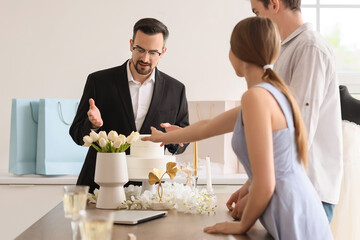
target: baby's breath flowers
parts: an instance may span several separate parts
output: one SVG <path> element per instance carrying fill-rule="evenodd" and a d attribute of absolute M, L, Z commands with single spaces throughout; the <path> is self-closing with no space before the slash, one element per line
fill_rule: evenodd
<path fill-rule="evenodd" d="M 164 193 L 162 201 L 166 205 L 167 209 L 175 209 L 180 212 L 195 214 L 216 214 L 215 210 L 217 206 L 217 196 L 209 193 L 205 188 L 200 190 L 191 188 L 192 187 L 179 183 L 167 181 L 163 183 Z M 119 209 L 139 210 L 142 209 L 151 209 L 153 203 L 159 203 L 159 196 L 155 187 L 150 190 L 147 190 L 142 193 L 141 186 L 136 186 L 130 185 L 129 187 L 125 188 L 126 200 L 120 204 Z M 98 191 L 96 188 L 93 194 L 88 193 L 88 200 L 92 203 L 96 203 Z"/>
<path fill-rule="evenodd" d="M 217 199 L 216 195 L 208 193 L 206 189 L 198 190 L 185 185 L 180 183 L 166 181 L 163 183 L 164 193 L 162 197 L 162 203 L 166 204 L 166 209 L 175 209 L 179 212 L 189 213 L 194 214 L 216 214 L 215 209 L 217 206 Z M 121 209 L 151 209 L 154 202 L 159 204 L 160 200 L 156 187 L 149 191 L 148 189 L 141 194 L 130 195 L 130 193 L 139 192 L 141 191 L 128 191 L 125 187 L 125 193 L 127 196 L 127 200 L 121 204 L 118 208 Z M 130 184 L 129 188 L 132 186 Z"/>

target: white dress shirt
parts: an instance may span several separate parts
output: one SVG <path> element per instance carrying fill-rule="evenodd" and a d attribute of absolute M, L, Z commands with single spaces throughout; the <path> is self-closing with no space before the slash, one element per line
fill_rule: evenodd
<path fill-rule="evenodd" d="M 313 30 L 311 24 L 305 23 L 283 41 L 279 58 L 275 64 L 274 69 L 288 85 L 293 93 L 298 103 L 307 129 L 309 153 L 308 158 L 308 175 L 323 202 L 334 204 L 338 202 L 342 177 L 343 162 L 342 159 L 342 135 L 341 114 L 339 92 L 339 85 L 336 76 L 335 57 L 326 40 Z"/>
<path fill-rule="evenodd" d="M 145 80 L 143 84 L 135 80 L 132 75 L 130 69 L 130 59 L 127 64 L 127 73 L 129 86 L 132 102 L 132 104 L 137 131 L 140 131 L 142 125 L 144 121 L 148 111 L 151 102 L 154 89 L 155 79 L 155 69 L 151 74 L 148 79 Z"/>

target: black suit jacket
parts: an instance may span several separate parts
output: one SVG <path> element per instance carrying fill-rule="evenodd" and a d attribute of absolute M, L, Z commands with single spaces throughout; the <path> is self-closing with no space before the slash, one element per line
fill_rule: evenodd
<path fill-rule="evenodd" d="M 127 61 L 123 65 L 93 73 L 88 76 L 82 97 L 75 117 L 70 129 L 70 134 L 74 141 L 79 145 L 83 145 L 83 137 L 91 132 L 91 124 L 88 118 L 87 113 L 89 109 L 89 98 L 93 98 L 97 107 L 100 111 L 103 121 L 103 126 L 97 131 L 104 131 L 108 132 L 114 130 L 121 134 L 127 136 L 136 129 L 128 80 L 126 67 Z M 150 125 L 160 129 L 160 123 L 166 122 L 183 127 L 189 125 L 188 114 L 188 108 L 185 91 L 185 86 L 178 81 L 155 68 L 155 81 L 154 90 L 150 106 L 142 126 L 139 132 L 142 134 L 151 134 Z M 78 178 L 77 185 L 90 185 L 90 193 L 99 186 L 94 182 L 94 178 L 96 159 L 96 150 L 92 147 L 90 147 L 81 171 Z M 180 148 L 176 145 L 168 145 L 168 150 L 173 153 L 182 153 L 186 148 Z"/>

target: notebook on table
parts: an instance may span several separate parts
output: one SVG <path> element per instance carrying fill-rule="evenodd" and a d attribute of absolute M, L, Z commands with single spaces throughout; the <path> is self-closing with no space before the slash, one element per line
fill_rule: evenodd
<path fill-rule="evenodd" d="M 117 224 L 123 224 L 132 225 L 148 221 L 165 216 L 166 216 L 168 212 L 166 211 L 162 211 L 142 210 L 120 210 L 115 212 L 114 213 L 114 223 Z"/>

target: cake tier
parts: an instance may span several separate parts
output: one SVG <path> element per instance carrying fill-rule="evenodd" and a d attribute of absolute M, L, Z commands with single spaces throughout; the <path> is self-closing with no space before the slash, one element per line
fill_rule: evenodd
<path fill-rule="evenodd" d="M 139 140 L 134 143 L 130 146 L 130 156 L 134 157 L 145 158 L 156 158 L 163 157 L 164 155 L 164 147 L 160 147 L 160 143 L 154 143 L 150 141 L 142 141 L 141 138 L 145 136 L 150 136 L 148 135 L 140 135 L 140 136 Z"/>
<path fill-rule="evenodd" d="M 141 158 L 130 156 L 126 156 L 127 160 L 128 174 L 130 180 L 133 179 L 148 179 L 149 172 L 153 172 L 154 167 L 155 168 L 159 169 L 164 173 L 166 170 L 166 164 L 169 162 L 176 162 L 176 157 L 174 156 L 164 155 L 163 157 L 155 158 Z"/>

